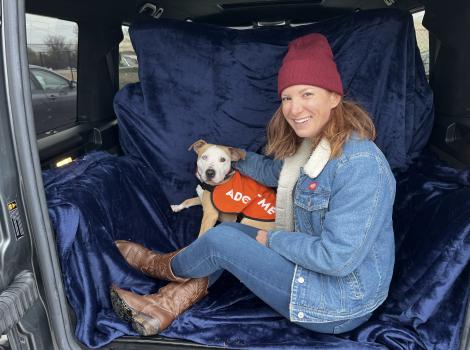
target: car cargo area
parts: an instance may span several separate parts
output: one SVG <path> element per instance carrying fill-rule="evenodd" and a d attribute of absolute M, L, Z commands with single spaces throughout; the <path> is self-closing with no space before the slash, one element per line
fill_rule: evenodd
<path fill-rule="evenodd" d="M 214 348 L 259 349 L 464 349 L 469 347 L 470 241 L 470 45 L 466 35 L 470 30 L 470 6 L 462 1 L 377 0 L 269 1 L 110 1 L 26 0 L 25 4 L 3 6 L 6 14 L 14 8 L 26 18 L 19 22 L 18 41 L 24 45 L 19 54 L 23 78 L 29 75 L 24 100 L 29 135 L 10 122 L 16 140 L 28 139 L 31 145 L 15 146 L 18 162 L 34 165 L 35 169 L 23 170 L 24 182 L 41 193 L 34 202 L 25 200 L 32 263 L 40 299 L 48 317 L 48 327 L 26 322 L 7 334 L 12 349 L 19 348 L 18 334 L 26 334 L 32 349 L 47 349 L 38 339 L 49 327 L 55 348 L 153 349 Z M 375 142 L 390 164 L 397 186 L 393 215 L 396 253 L 393 277 L 387 298 L 367 322 L 350 332 L 333 335 L 312 332 L 280 316 L 227 271 L 223 273 L 204 298 L 180 316 L 158 336 L 143 337 L 114 313 L 108 293 L 113 284 L 142 295 L 159 290 L 166 282 L 150 278 L 126 264 L 113 242 L 126 239 L 163 253 L 185 247 L 197 238 L 202 215 L 201 207 L 194 207 L 174 214 L 170 206 L 196 195 L 195 154 L 187 150 L 198 138 L 262 154 L 266 141 L 266 125 L 279 104 L 276 88 L 277 73 L 289 41 L 309 33 L 322 33 L 329 39 L 342 79 L 346 99 L 358 102 L 372 116 L 377 132 Z"/>

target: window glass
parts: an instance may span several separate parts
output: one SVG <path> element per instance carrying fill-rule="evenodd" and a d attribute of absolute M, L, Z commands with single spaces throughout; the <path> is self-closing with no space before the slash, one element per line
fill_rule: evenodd
<path fill-rule="evenodd" d="M 31 90 L 34 91 L 38 91 L 42 90 L 42 88 L 37 80 L 33 77 L 31 73 L 30 74 L 30 80 Z"/>
<path fill-rule="evenodd" d="M 425 68 L 426 76 L 429 77 L 429 33 L 427 29 L 422 25 L 423 15 L 424 17 L 424 11 L 420 11 L 413 14 L 414 25 L 415 29 L 417 42 L 421 55 L 423 63 Z"/>
<path fill-rule="evenodd" d="M 51 72 L 43 70 L 31 68 L 30 70 L 33 75 L 36 79 L 43 90 L 48 91 L 59 91 L 70 86 L 69 81 Z"/>
<path fill-rule="evenodd" d="M 138 73 L 138 63 L 136 54 L 133 48 L 131 43 L 127 26 L 123 26 L 122 29 L 124 37 L 123 41 L 120 43 L 119 48 L 120 61 L 119 64 L 119 82 L 120 88 L 129 83 L 139 82 Z"/>
<path fill-rule="evenodd" d="M 74 22 L 48 17 L 26 14 L 27 49 L 30 72 L 30 78 L 33 108 L 37 135 L 44 136 L 62 130 L 75 124 L 77 120 L 76 96 L 78 35 L 78 25 Z"/>

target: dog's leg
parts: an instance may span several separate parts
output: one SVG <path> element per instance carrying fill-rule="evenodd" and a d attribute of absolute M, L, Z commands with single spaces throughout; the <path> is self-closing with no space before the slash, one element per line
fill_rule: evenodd
<path fill-rule="evenodd" d="M 204 192 L 203 188 L 199 185 L 197 185 L 196 190 L 196 192 L 202 203 L 203 192 Z"/>
<path fill-rule="evenodd" d="M 236 222 L 237 220 L 237 215 L 235 214 L 224 213 L 220 213 L 218 218 L 220 222 Z"/>
<path fill-rule="evenodd" d="M 187 199 L 180 204 L 178 205 L 171 205 L 171 208 L 173 212 L 178 212 L 184 209 L 197 205 L 201 205 L 202 203 L 201 199 L 199 197 L 195 197 L 193 198 Z"/>
<path fill-rule="evenodd" d="M 257 221 L 259 220 L 250 219 L 245 217 L 239 222 L 241 223 L 250 226 L 260 229 L 268 231 L 275 229 L 275 222 Z"/>
<path fill-rule="evenodd" d="M 211 193 L 208 191 L 204 191 L 202 195 L 203 216 L 200 229 L 199 236 L 203 234 L 208 230 L 214 226 L 217 221 L 219 214 L 217 210 L 212 203 L 211 198 Z"/>

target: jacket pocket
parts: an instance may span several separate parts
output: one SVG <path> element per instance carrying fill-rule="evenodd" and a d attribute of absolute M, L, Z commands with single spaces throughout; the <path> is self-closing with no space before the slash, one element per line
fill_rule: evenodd
<path fill-rule="evenodd" d="M 305 190 L 301 184 L 296 190 L 294 197 L 296 230 L 301 232 L 319 235 L 321 232 L 325 215 L 329 205 L 330 192 L 318 185 L 314 185 L 316 186 L 314 190 L 307 188 Z"/>
<path fill-rule="evenodd" d="M 329 193 L 325 191 L 316 193 L 306 192 L 302 191 L 298 191 L 295 197 L 294 201 L 295 205 L 308 211 L 312 211 L 326 209 L 328 208 L 329 200 Z"/>

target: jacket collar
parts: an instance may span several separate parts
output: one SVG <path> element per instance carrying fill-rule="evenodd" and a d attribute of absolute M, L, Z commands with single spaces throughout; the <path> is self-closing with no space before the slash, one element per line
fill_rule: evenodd
<path fill-rule="evenodd" d="M 322 138 L 318 145 L 313 151 L 310 156 L 303 168 L 305 173 L 312 178 L 316 178 L 321 172 L 326 165 L 330 158 L 331 154 L 331 148 L 328 139 Z M 307 139 L 303 141 L 299 151 L 303 151 L 307 149 L 312 149 L 312 145 L 311 140 Z"/>

